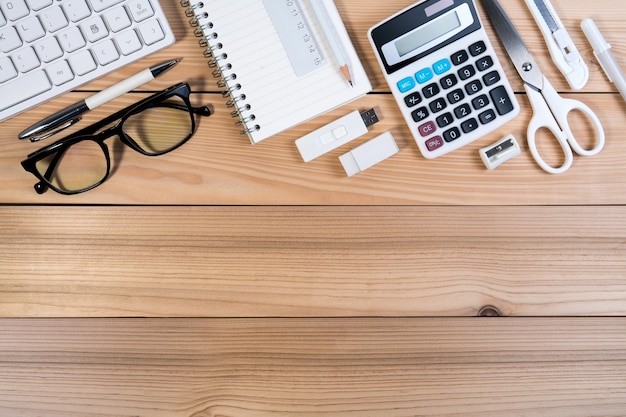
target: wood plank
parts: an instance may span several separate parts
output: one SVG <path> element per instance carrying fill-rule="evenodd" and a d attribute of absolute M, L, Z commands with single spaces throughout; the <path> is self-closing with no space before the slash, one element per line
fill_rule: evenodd
<path fill-rule="evenodd" d="M 494 305 L 505 315 L 626 315 L 626 207 L 168 207 L 5 207 L 0 208 L 0 317 L 44 317 L 181 316 L 190 317 L 463 315 L 474 316 L 485 305 Z"/>
<path fill-rule="evenodd" d="M 0 320 L 0 415 L 14 417 L 97 417 L 211 417 L 306 416 L 437 417 L 444 416 L 489 417 L 557 416 L 562 417 L 622 417 L 626 408 L 626 322 L 625 318 L 577 319 L 568 318 L 472 319 L 365 318 L 357 319 L 95 319 Z"/>

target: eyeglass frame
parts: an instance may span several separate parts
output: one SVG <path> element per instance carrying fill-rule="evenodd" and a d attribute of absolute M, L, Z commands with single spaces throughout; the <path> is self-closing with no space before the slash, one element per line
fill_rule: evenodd
<path fill-rule="evenodd" d="M 22 167 L 40 180 L 34 187 L 35 191 L 39 194 L 43 194 L 49 188 L 60 194 L 71 195 L 82 193 L 97 187 L 107 180 L 110 174 L 111 160 L 108 148 L 104 141 L 114 136 L 120 137 L 121 142 L 138 152 L 146 156 L 159 156 L 171 152 L 184 144 L 192 137 L 196 130 L 196 123 L 194 115 L 209 116 L 213 113 L 207 106 L 193 107 L 189 98 L 191 91 L 189 84 L 184 82 L 172 86 L 139 101 L 95 123 L 65 137 L 30 154 L 21 163 Z M 133 116 L 153 107 L 158 103 L 163 102 L 173 96 L 181 97 L 187 108 L 181 106 L 180 110 L 185 110 L 189 112 L 191 123 L 190 130 L 186 137 L 169 149 L 154 153 L 146 152 L 129 136 L 122 129 L 124 122 Z M 105 155 L 107 166 L 106 172 L 102 179 L 92 185 L 76 191 L 63 190 L 53 185 L 49 180 L 54 172 L 60 159 L 68 148 L 84 140 L 89 140 L 98 144 Z M 51 162 L 45 174 L 41 174 L 37 168 L 36 163 L 56 153 L 57 155 Z M 99 130 L 113 123 L 114 125 L 99 132 Z"/>

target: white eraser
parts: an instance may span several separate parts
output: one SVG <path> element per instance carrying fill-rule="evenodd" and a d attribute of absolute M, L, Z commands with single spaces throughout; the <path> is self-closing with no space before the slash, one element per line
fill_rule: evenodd
<path fill-rule="evenodd" d="M 368 132 L 367 127 L 359 111 L 356 110 L 296 140 L 296 145 L 304 161 L 308 162 L 321 156 L 351 141 Z"/>
<path fill-rule="evenodd" d="M 387 159 L 397 153 L 399 149 L 391 133 L 386 132 L 361 145 L 349 152 L 339 157 L 340 161 L 344 168 L 346 174 L 350 177 L 371 167 Z"/>
<path fill-rule="evenodd" d="M 509 134 L 497 142 L 493 144 L 483 148 L 479 151 L 481 158 L 486 167 L 491 171 L 503 163 L 521 154 L 521 149 L 517 141 L 513 135 Z"/>

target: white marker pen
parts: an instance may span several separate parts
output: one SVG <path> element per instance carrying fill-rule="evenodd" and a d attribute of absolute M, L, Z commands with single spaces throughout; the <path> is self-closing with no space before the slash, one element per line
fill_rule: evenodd
<path fill-rule="evenodd" d="M 625 102 L 626 100 L 626 79 L 620 67 L 611 51 L 611 45 L 607 43 L 592 19 L 588 18 L 581 22 L 581 27 L 594 51 L 594 54 L 598 60 L 610 81 L 615 84 Z"/>

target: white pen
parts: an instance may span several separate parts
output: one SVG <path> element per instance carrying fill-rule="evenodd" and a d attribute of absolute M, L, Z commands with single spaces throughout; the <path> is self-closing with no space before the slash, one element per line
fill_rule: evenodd
<path fill-rule="evenodd" d="M 338 62 L 340 72 L 341 72 L 351 86 L 353 86 L 353 82 L 350 69 L 349 59 L 334 26 L 322 1 L 316 0 L 310 0 L 310 3 L 317 17 L 317 19 L 322 26 L 328 41 Z"/>
<path fill-rule="evenodd" d="M 18 136 L 19 139 L 28 139 L 35 141 L 45 139 L 74 124 L 81 119 L 81 114 L 94 109 L 152 80 L 178 63 L 181 59 L 175 59 L 157 64 L 138 73 L 96 94 L 67 107 L 51 115 L 22 131 Z"/>
<path fill-rule="evenodd" d="M 611 51 L 611 45 L 607 43 L 592 19 L 588 18 L 581 22 L 581 27 L 593 49 L 595 55 L 600 64 L 610 81 L 615 84 L 623 99 L 626 101 L 626 79 L 620 67 Z"/>

